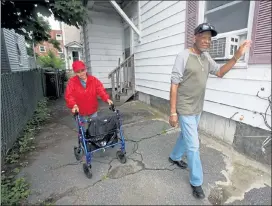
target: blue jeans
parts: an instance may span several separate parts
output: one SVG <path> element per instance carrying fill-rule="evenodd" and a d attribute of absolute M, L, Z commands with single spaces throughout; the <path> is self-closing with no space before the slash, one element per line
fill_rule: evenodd
<path fill-rule="evenodd" d="M 199 151 L 198 126 L 200 119 L 200 115 L 194 115 L 188 116 L 180 115 L 179 118 L 179 122 L 181 129 L 181 131 L 176 143 L 176 144 L 171 154 L 170 153 L 170 158 L 175 161 L 180 161 L 185 152 L 187 152 L 188 168 L 189 166 L 190 176 L 190 181 L 191 185 L 196 186 L 198 186 L 202 185 L 203 181 L 203 174 Z"/>

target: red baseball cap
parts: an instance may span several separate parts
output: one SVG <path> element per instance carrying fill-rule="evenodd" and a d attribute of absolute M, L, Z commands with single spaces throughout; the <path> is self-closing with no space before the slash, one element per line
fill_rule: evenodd
<path fill-rule="evenodd" d="M 86 68 L 85 64 L 81 61 L 77 60 L 79 61 L 74 61 L 72 65 L 73 71 L 76 72 L 77 72 L 81 70 L 86 70 Z"/>

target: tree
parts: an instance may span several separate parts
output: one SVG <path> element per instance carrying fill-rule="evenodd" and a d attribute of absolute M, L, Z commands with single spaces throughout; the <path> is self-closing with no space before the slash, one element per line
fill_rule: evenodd
<path fill-rule="evenodd" d="M 65 64 L 65 63 L 62 59 L 58 57 L 50 50 L 49 50 L 48 54 L 43 56 L 39 56 L 38 59 L 38 63 L 43 67 L 50 67 L 56 69 L 63 69 Z"/>
<path fill-rule="evenodd" d="M 31 47 L 26 47 L 27 51 L 27 54 L 30 56 L 34 56 L 33 48 Z"/>
<path fill-rule="evenodd" d="M 24 35 L 27 41 L 34 41 L 35 43 L 39 43 L 45 41 L 49 41 L 50 37 L 47 25 L 43 19 L 38 16 L 38 13 L 48 17 L 53 14 L 56 20 L 61 21 L 71 26 L 75 26 L 78 28 L 84 24 L 88 18 L 87 15 L 87 9 L 83 5 L 82 0 L 35 0 L 27 1 L 17 0 L 13 1 L 7 0 L 1 0 L 1 28 L 14 29 L 16 33 Z"/>
<path fill-rule="evenodd" d="M 40 24 L 40 28 L 39 30 L 35 30 L 35 34 L 33 35 L 40 37 L 42 34 L 46 40 L 47 38 L 48 40 L 48 42 L 52 44 L 54 47 L 55 48 L 60 51 L 61 50 L 60 46 L 60 42 L 54 39 L 51 39 L 50 33 L 51 29 L 51 27 L 48 21 L 43 18 L 42 16 L 38 16 L 37 19 L 39 26 Z M 30 51 L 32 49 L 33 51 L 32 45 L 33 43 L 35 47 L 37 44 L 42 42 L 43 41 L 39 39 L 38 42 L 33 39 L 26 39 L 26 41 L 29 46 L 28 48 L 27 46 L 28 52 L 28 53 L 30 52 L 31 56 L 33 56 L 33 52 L 32 50 L 32 54 Z"/>

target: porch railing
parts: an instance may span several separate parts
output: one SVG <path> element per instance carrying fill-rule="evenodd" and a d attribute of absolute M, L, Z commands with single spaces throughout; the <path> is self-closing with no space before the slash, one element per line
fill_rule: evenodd
<path fill-rule="evenodd" d="M 112 79 L 111 80 L 112 90 L 112 96 L 116 101 L 120 100 L 120 96 L 129 94 L 128 93 L 128 91 L 132 91 L 133 95 L 135 91 L 135 79 L 134 60 L 134 54 L 130 56 L 121 63 L 120 62 L 120 57 L 119 60 L 119 66 L 109 73 L 108 78 Z"/>

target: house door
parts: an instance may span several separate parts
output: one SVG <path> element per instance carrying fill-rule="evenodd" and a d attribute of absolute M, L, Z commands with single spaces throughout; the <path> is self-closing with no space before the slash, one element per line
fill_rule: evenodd
<path fill-rule="evenodd" d="M 133 32 L 130 26 L 127 25 L 124 29 L 124 59 L 126 59 L 133 54 L 133 42 L 130 40 L 133 39 L 132 32 L 133 34 Z M 131 84 L 133 81 L 132 76 L 133 78 L 132 71 L 132 67 L 131 60 L 130 60 L 124 65 L 123 72 L 123 80 L 127 85 L 131 85 Z"/>
<path fill-rule="evenodd" d="M 130 38 L 130 28 L 128 25 L 124 30 L 124 47 L 125 45 L 124 52 L 124 59 L 128 58 L 131 54 L 130 43 L 131 45 Z"/>
<path fill-rule="evenodd" d="M 79 60 L 79 52 L 77 51 L 72 51 L 72 58 L 73 62 Z"/>

